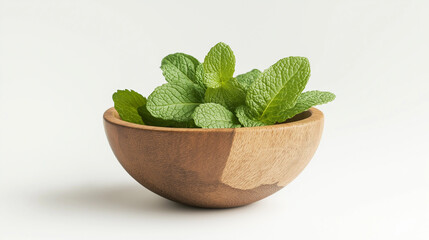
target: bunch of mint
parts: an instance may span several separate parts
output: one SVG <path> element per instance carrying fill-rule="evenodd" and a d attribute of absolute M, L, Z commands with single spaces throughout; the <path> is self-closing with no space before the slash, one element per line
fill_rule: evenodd
<path fill-rule="evenodd" d="M 230 47 L 224 43 L 217 43 L 209 52 L 202 63 L 192 56 L 182 53 L 177 53 L 166 56 L 162 61 L 161 68 L 167 83 L 155 89 L 147 99 L 133 90 L 119 90 L 113 94 L 114 106 L 122 119 L 129 122 L 154 126 L 175 127 L 229 128 L 261 126 L 284 122 L 288 119 L 316 105 L 327 103 L 335 99 L 335 95 L 329 92 L 315 91 L 310 91 L 302 93 L 310 76 L 310 67 L 308 59 L 304 57 L 289 57 L 281 59 L 263 72 L 256 69 L 244 74 L 233 77 L 235 69 L 235 57 Z"/>

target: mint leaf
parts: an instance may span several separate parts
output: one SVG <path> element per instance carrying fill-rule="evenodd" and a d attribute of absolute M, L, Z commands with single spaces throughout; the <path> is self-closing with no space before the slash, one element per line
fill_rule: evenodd
<path fill-rule="evenodd" d="M 203 64 L 199 64 L 196 69 L 196 83 L 205 91 L 207 88 L 204 83 L 204 73 Z"/>
<path fill-rule="evenodd" d="M 262 73 L 252 84 L 248 90 L 246 98 L 246 103 L 252 111 L 253 118 L 267 124 L 273 124 L 277 122 L 281 122 L 284 118 L 285 111 L 294 106 L 298 97 L 303 90 L 310 76 L 310 67 L 308 59 L 303 57 L 289 57 L 280 60 Z"/>
<path fill-rule="evenodd" d="M 165 120 L 174 120 L 180 122 L 185 122 L 191 120 L 192 113 L 197 106 L 203 102 L 203 96 L 199 87 L 195 84 L 187 82 L 182 82 L 180 83 L 168 83 L 156 88 L 152 94 L 148 97 L 147 108 L 151 115 L 157 118 L 161 118 Z"/>
<path fill-rule="evenodd" d="M 257 120 L 250 116 L 250 110 L 247 106 L 243 105 L 236 108 L 236 115 L 240 122 L 243 126 L 248 127 L 264 126 L 269 125 Z"/>
<path fill-rule="evenodd" d="M 193 119 L 190 120 L 185 122 L 177 122 L 173 125 L 172 126 L 172 127 L 183 128 L 198 128 L 195 123 Z"/>
<path fill-rule="evenodd" d="M 192 125 L 187 123 L 189 122 L 178 122 L 171 120 L 166 120 L 152 116 L 148 110 L 147 111 L 146 103 L 145 105 L 140 107 L 137 109 L 139 114 L 143 120 L 146 126 L 147 125 L 153 126 L 168 127 L 188 127 L 188 125 Z"/>
<path fill-rule="evenodd" d="M 146 125 L 155 126 L 162 126 L 167 127 L 172 125 L 169 123 L 174 121 L 165 120 L 158 118 L 153 117 L 147 109 L 146 103 L 145 105 L 138 107 L 138 113 L 141 117 Z"/>
<path fill-rule="evenodd" d="M 146 100 L 143 96 L 136 92 L 132 90 L 119 90 L 114 93 L 112 97 L 114 102 L 114 106 L 122 120 L 129 122 L 140 124 L 144 124 L 143 120 L 138 113 L 138 107 L 146 104 Z"/>
<path fill-rule="evenodd" d="M 257 79 L 261 73 L 261 71 L 257 69 L 254 69 L 249 72 L 236 76 L 236 78 L 240 85 L 246 90 L 248 89 L 253 82 L 253 81 Z"/>
<path fill-rule="evenodd" d="M 205 95 L 205 102 L 217 103 L 222 105 L 227 108 L 231 111 L 234 111 L 236 107 L 245 103 L 245 99 L 246 95 L 245 91 L 240 85 L 235 78 L 231 79 L 231 80 L 224 83 L 220 87 L 216 88 L 207 88 Z"/>
<path fill-rule="evenodd" d="M 214 103 L 206 103 L 198 106 L 195 110 L 193 117 L 196 125 L 203 128 L 237 128 L 241 126 L 234 114 L 221 105 Z"/>
<path fill-rule="evenodd" d="M 216 88 L 221 87 L 222 83 L 229 81 L 233 76 L 235 69 L 235 57 L 230 47 L 224 43 L 220 42 L 210 49 L 209 53 L 205 57 L 203 65 L 204 73 L 204 82 L 206 86 L 212 88 Z"/>
<path fill-rule="evenodd" d="M 168 82 L 174 83 L 186 81 L 197 83 L 196 68 L 200 65 L 199 61 L 195 58 L 189 55 L 182 53 L 174 53 L 176 54 L 171 54 L 162 59 L 161 65 L 161 69 L 166 80 Z"/>
<path fill-rule="evenodd" d="M 138 108 L 138 112 L 139 114 L 142 118 L 146 125 L 154 126 L 167 127 L 187 128 L 191 128 L 196 127 L 196 126 L 193 120 L 192 120 L 185 122 L 179 122 L 171 120 L 166 120 L 152 116 L 148 110 L 147 109 L 146 105 L 145 105 Z"/>
<path fill-rule="evenodd" d="M 296 104 L 293 108 L 289 109 L 286 110 L 283 114 L 283 120 L 278 122 L 283 122 L 290 118 L 294 117 L 294 116 L 307 110 L 314 106 L 318 105 L 325 104 L 334 100 L 336 96 L 333 93 L 320 91 L 314 90 L 316 91 L 310 91 L 302 93 L 298 98 Z"/>

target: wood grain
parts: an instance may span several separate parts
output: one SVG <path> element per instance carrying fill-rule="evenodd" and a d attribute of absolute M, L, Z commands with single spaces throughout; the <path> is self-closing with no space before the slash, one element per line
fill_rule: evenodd
<path fill-rule="evenodd" d="M 317 148 L 320 140 L 323 128 L 323 121 L 311 122 L 311 124 L 306 124 L 306 119 L 302 121 L 285 124 L 276 125 L 276 128 L 259 128 L 252 131 L 248 129 L 236 129 L 235 136 L 228 160 L 222 175 L 221 181 L 232 187 L 244 190 L 255 188 L 262 185 L 271 184 L 276 184 L 281 188 L 293 180 L 305 167 L 311 159 Z M 317 112 L 312 109 L 313 117 L 320 117 L 321 111 Z M 296 118 L 304 117 L 304 114 Z"/>
<path fill-rule="evenodd" d="M 223 208 L 241 206 L 254 202 L 268 196 L 277 191 L 295 178 L 308 163 L 317 148 L 323 130 L 323 114 L 318 110 L 314 108 L 296 117 L 290 122 L 271 126 L 233 129 L 200 129 L 168 128 L 140 125 L 122 121 L 114 108 L 109 108 L 104 115 L 104 126 L 111 147 L 115 155 L 121 164 L 130 175 L 141 184 L 150 190 L 162 196 L 174 201 L 194 206 L 213 208 Z"/>

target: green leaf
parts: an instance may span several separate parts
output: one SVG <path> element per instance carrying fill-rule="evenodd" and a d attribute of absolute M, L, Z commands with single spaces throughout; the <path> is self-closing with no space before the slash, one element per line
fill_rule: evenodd
<path fill-rule="evenodd" d="M 151 115 L 157 118 L 161 118 L 165 120 L 173 120 L 179 122 L 185 122 L 191 120 L 192 113 L 197 106 L 203 102 L 203 96 L 200 87 L 195 84 L 187 82 L 182 82 L 180 83 L 168 83 L 156 88 L 152 94 L 148 97 L 147 108 Z"/>
<path fill-rule="evenodd" d="M 145 123 L 146 125 L 155 126 L 162 126 L 166 127 L 171 126 L 171 122 L 173 122 L 174 121 L 164 120 L 159 118 L 153 117 L 147 109 L 146 103 L 145 105 L 141 106 L 137 109 L 139 114 Z"/>
<path fill-rule="evenodd" d="M 314 90 L 316 91 L 310 91 L 302 93 L 298 98 L 297 101 L 296 105 L 292 108 L 287 110 L 283 113 L 283 120 L 278 122 L 283 122 L 290 118 L 294 117 L 294 116 L 307 110 L 314 106 L 318 105 L 325 104 L 334 100 L 336 96 L 333 93 L 320 91 Z"/>
<path fill-rule="evenodd" d="M 240 105 L 245 103 L 246 94 L 244 89 L 240 85 L 235 78 L 234 78 L 229 81 L 224 83 L 218 88 L 207 88 L 205 95 L 205 102 L 217 103 L 222 105 L 227 108 L 231 111 L 233 111 Z"/>
<path fill-rule="evenodd" d="M 252 111 L 252 118 L 270 125 L 282 121 L 286 110 L 295 106 L 298 97 L 305 87 L 310 76 L 310 67 L 308 59 L 303 57 L 289 57 L 280 60 L 262 73 L 252 84 L 248 90 L 246 98 L 246 103 Z"/>
<path fill-rule="evenodd" d="M 174 83 L 186 81 L 197 83 L 196 68 L 200 65 L 199 61 L 195 58 L 189 55 L 182 53 L 174 53 L 176 54 L 171 54 L 162 59 L 161 65 L 161 69 L 166 80 L 168 82 Z"/>
<path fill-rule="evenodd" d="M 209 53 L 205 57 L 203 65 L 204 73 L 204 82 L 206 86 L 212 88 L 216 88 L 221 87 L 222 83 L 229 81 L 233 76 L 235 69 L 235 57 L 230 47 L 224 43 L 220 42 L 210 49 Z"/>
<path fill-rule="evenodd" d="M 144 123 L 138 112 L 137 108 L 146 104 L 146 100 L 143 96 L 136 92 L 132 90 L 119 90 L 114 93 L 112 97 L 114 102 L 114 106 L 122 120 L 129 122 L 140 124 L 144 124 Z"/>
<path fill-rule="evenodd" d="M 237 128 L 241 126 L 234 114 L 221 105 L 214 103 L 206 103 L 202 104 L 196 108 L 193 117 L 196 125 L 203 128 Z"/>
<path fill-rule="evenodd" d="M 204 73 L 203 64 L 201 64 L 197 66 L 196 71 L 196 83 L 205 91 L 207 88 L 204 83 Z"/>
<path fill-rule="evenodd" d="M 186 122 L 177 122 L 177 124 L 171 127 L 184 128 L 200 128 L 197 126 L 196 125 L 193 119 L 192 119 Z"/>
<path fill-rule="evenodd" d="M 265 126 L 269 124 L 266 124 L 260 121 L 253 119 L 254 118 L 250 116 L 250 110 L 247 106 L 243 105 L 241 106 L 240 106 L 236 109 L 236 113 L 237 117 L 242 125 L 246 127 L 247 127 Z"/>
<path fill-rule="evenodd" d="M 247 90 L 254 81 L 255 80 L 258 78 L 261 73 L 261 71 L 257 69 L 254 69 L 244 74 L 238 75 L 236 78 L 240 85 L 246 90 Z"/>
<path fill-rule="evenodd" d="M 139 114 L 143 120 L 146 125 L 154 126 L 167 127 L 195 127 L 193 120 L 186 122 L 178 122 L 171 120 L 166 120 L 152 116 L 148 110 L 147 109 L 146 105 L 142 106 L 137 109 Z"/>

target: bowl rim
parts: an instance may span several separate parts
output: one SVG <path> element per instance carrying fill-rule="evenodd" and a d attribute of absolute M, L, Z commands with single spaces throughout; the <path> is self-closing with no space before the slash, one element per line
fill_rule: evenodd
<path fill-rule="evenodd" d="M 283 123 L 265 126 L 250 127 L 232 128 L 184 128 L 164 127 L 145 125 L 138 124 L 125 121 L 120 118 L 118 113 L 114 107 L 111 107 L 104 112 L 103 117 L 104 121 L 116 125 L 124 127 L 136 129 L 157 131 L 178 132 L 227 132 L 257 130 L 271 130 L 281 128 L 292 128 L 297 126 L 309 124 L 316 121 L 322 121 L 324 117 L 323 113 L 318 109 L 313 107 L 304 112 L 309 112 L 311 115 L 302 119 Z"/>

